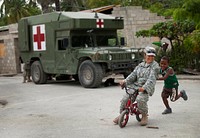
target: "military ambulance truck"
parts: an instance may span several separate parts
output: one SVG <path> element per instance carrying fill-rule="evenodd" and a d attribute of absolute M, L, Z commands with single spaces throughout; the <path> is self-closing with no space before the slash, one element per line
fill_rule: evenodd
<path fill-rule="evenodd" d="M 44 84 L 51 78 L 61 79 L 71 76 L 76 80 L 79 81 L 82 86 L 86 88 L 94 88 L 100 86 L 104 77 L 113 74 L 122 74 L 126 76 L 132 71 L 137 64 L 141 61 L 142 57 L 138 51 L 138 49 L 132 49 L 121 45 L 117 33 L 117 29 L 123 29 L 123 19 L 118 17 L 97 13 L 75 12 L 54 12 L 35 16 L 27 17 L 20 20 L 18 25 L 19 39 L 19 44 L 21 57 L 24 63 L 28 63 L 31 67 L 31 74 L 34 84 Z"/>

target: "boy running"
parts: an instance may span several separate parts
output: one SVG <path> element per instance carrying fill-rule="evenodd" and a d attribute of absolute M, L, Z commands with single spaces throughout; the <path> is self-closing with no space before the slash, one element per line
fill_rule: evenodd
<path fill-rule="evenodd" d="M 178 93 L 178 88 L 179 84 L 174 71 L 172 67 L 169 66 L 169 58 L 165 56 L 164 55 L 161 59 L 160 64 L 160 68 L 161 66 L 160 73 L 163 75 L 157 80 L 164 80 L 164 85 L 163 90 L 161 96 L 164 104 L 166 108 L 162 114 L 167 114 L 172 113 L 172 110 L 169 105 L 168 100 L 169 96 L 172 102 L 174 102 L 180 98 L 181 97 L 186 101 L 188 98 L 186 93 L 185 90 L 181 90 L 179 94 Z"/>

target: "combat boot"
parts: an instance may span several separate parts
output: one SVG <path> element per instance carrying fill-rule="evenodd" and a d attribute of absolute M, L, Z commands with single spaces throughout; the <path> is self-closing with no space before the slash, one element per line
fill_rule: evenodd
<path fill-rule="evenodd" d="M 140 124 L 142 126 L 146 126 L 148 121 L 148 119 L 147 114 L 144 114 L 143 112 L 142 117 Z"/>
<path fill-rule="evenodd" d="M 26 83 L 26 77 L 23 77 L 23 83 Z"/>
<path fill-rule="evenodd" d="M 27 82 L 32 82 L 32 81 L 29 77 Z"/>
<path fill-rule="evenodd" d="M 119 116 L 118 116 L 112 121 L 116 124 L 118 124 L 119 118 Z"/>

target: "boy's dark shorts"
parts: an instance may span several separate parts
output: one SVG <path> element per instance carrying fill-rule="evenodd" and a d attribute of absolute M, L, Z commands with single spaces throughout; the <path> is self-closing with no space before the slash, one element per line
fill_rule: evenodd
<path fill-rule="evenodd" d="M 172 88 L 166 88 L 164 87 L 162 92 L 161 95 L 163 97 L 164 97 L 168 98 L 172 96 Z M 178 88 L 174 88 L 176 89 L 176 96 L 178 92 Z"/>

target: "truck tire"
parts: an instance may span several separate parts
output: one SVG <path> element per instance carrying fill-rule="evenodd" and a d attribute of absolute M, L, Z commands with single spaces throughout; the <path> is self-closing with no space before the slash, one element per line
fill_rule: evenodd
<path fill-rule="evenodd" d="M 79 81 L 83 87 L 88 88 L 92 88 L 99 87 L 101 85 L 103 77 L 103 72 L 102 68 L 99 64 L 95 64 L 90 61 L 91 60 L 85 60 L 87 61 L 83 61 L 80 66 L 78 72 Z"/>
<path fill-rule="evenodd" d="M 34 61 L 32 65 L 31 66 L 31 73 L 32 79 L 35 84 L 43 84 L 47 82 L 47 76 L 45 72 L 43 70 L 41 63 L 38 61 Z"/>

